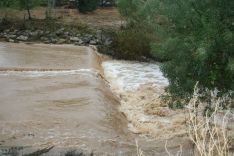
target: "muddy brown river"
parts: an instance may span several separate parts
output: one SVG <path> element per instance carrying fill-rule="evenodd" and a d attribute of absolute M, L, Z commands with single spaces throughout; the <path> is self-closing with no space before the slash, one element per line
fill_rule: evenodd
<path fill-rule="evenodd" d="M 136 140 L 143 151 L 145 155 L 156 155 L 160 156 L 167 155 L 164 148 L 165 140 L 158 140 L 139 134 L 135 134 L 128 130 L 128 122 L 125 116 L 118 110 L 120 103 L 118 97 L 112 93 L 106 81 L 100 76 L 103 72 L 101 59 L 91 47 L 81 47 L 70 45 L 19 44 L 6 43 L 0 43 L 0 149 L 0 155 L 8 156 L 15 155 L 43 155 L 47 156 L 68 155 L 78 155 L 82 153 L 85 155 L 121 155 L 126 156 L 137 155 Z M 191 155 L 190 145 L 186 138 L 176 137 L 168 140 L 168 149 L 175 154 L 180 150 L 180 144 L 184 146 L 183 155 Z"/>

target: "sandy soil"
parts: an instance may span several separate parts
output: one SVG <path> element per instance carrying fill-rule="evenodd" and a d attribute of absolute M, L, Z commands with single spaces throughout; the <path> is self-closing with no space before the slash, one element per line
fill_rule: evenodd
<path fill-rule="evenodd" d="M 123 21 L 120 16 L 117 9 L 115 8 L 101 8 L 91 13 L 83 14 L 79 13 L 79 11 L 75 9 L 70 9 L 58 8 L 54 10 L 52 17 L 57 19 L 61 22 L 67 24 L 78 25 L 82 24 L 86 25 L 90 27 L 99 28 L 118 28 L 122 25 Z M 17 18 L 22 19 L 27 18 L 27 14 L 26 11 L 12 10 L 10 11 L 0 10 L 0 17 L 3 17 L 7 12 L 7 16 L 11 18 Z M 46 8 L 43 8 L 39 7 L 41 8 L 36 8 L 31 11 L 32 13 L 32 17 L 36 19 L 45 19 L 45 16 Z"/>

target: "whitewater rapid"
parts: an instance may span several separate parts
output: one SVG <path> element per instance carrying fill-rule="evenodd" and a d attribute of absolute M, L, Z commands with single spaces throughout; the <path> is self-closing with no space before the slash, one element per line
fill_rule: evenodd
<path fill-rule="evenodd" d="M 131 91 L 136 91 L 141 85 L 145 85 L 150 84 L 154 87 L 165 87 L 168 85 L 168 81 L 163 75 L 160 69 L 160 67 L 159 63 L 145 63 L 141 62 L 121 61 L 117 61 L 112 60 L 108 61 L 104 61 L 102 64 L 104 71 L 104 72 L 106 79 L 110 81 L 110 83 L 111 87 L 115 90 L 116 89 L 120 91 L 118 92 Z"/>

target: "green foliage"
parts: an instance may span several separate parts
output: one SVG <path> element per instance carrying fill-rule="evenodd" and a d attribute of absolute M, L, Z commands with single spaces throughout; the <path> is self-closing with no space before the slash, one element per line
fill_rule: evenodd
<path fill-rule="evenodd" d="M 1 0 L 0 3 L 0 18 L 1 18 L 3 19 L 0 19 L 1 23 L 1 25 L 7 25 L 8 21 L 9 16 L 10 17 L 12 17 L 15 15 L 13 15 L 15 11 L 14 10 L 18 8 L 18 4 L 17 2 L 19 1 L 13 0 Z"/>
<path fill-rule="evenodd" d="M 163 33 L 165 35 L 160 38 L 162 42 L 155 43 L 152 47 L 155 55 L 158 57 L 169 58 L 169 61 L 164 63 L 162 67 L 164 74 L 169 80 L 170 84 L 168 89 L 171 94 L 184 98 L 188 97 L 193 91 L 193 87 L 198 80 L 200 85 L 201 86 L 212 90 L 216 88 L 220 91 L 224 93 L 234 89 L 234 36 L 234 27 L 233 23 L 234 15 L 234 1 L 226 0 L 221 1 L 217 0 L 210 1 L 192 0 L 189 1 L 185 0 L 178 0 L 172 3 L 170 0 L 160 3 L 162 8 L 160 13 L 167 17 L 169 22 L 165 25 L 158 25 L 157 34 Z"/>
<path fill-rule="evenodd" d="M 117 5 L 120 13 L 122 16 L 127 17 L 127 18 L 130 22 L 134 22 L 138 17 L 138 11 L 140 10 L 141 4 L 140 6 L 140 1 L 138 0 L 119 0 L 118 2 L 117 0 Z"/>
<path fill-rule="evenodd" d="M 0 3 L 0 7 L 1 9 L 6 8 L 17 8 L 17 0 L 1 0 Z"/>
<path fill-rule="evenodd" d="M 112 47 L 114 50 L 115 51 L 114 56 L 117 58 L 122 59 L 137 60 L 141 60 L 146 57 L 151 57 L 149 56 L 150 46 L 150 41 L 154 36 L 143 30 L 134 28 L 135 29 L 125 29 L 120 31 L 116 33 L 113 39 Z"/>
<path fill-rule="evenodd" d="M 40 5 L 43 1 L 44 3 L 44 0 L 1 0 L 0 3 L 0 8 L 6 8 L 21 9 L 27 9 L 29 7 L 31 9 L 36 6 Z"/>
<path fill-rule="evenodd" d="M 5 9 L 7 14 L 8 11 L 9 13 L 9 9 L 16 9 L 27 10 L 29 18 L 31 18 L 30 11 L 30 9 L 39 5 L 44 1 L 42 0 L 1 0 L 0 3 L 0 7 L 1 9 Z"/>
<path fill-rule="evenodd" d="M 171 96 L 180 101 L 179 99 L 186 99 L 190 97 L 193 91 L 193 88 L 196 82 L 199 81 L 199 87 L 211 89 L 211 90 L 218 89 L 221 95 L 234 89 L 234 11 L 234 1 L 230 0 L 175 0 L 177 1 L 169 0 L 119 0 L 117 4 L 120 12 L 127 20 L 127 26 L 133 29 L 141 27 L 139 28 L 146 30 L 151 29 L 156 38 L 152 38 L 149 42 L 152 54 L 155 58 L 168 61 L 163 63 L 161 70 L 162 69 L 164 76 L 168 78 L 170 83 L 167 89 Z"/>
<path fill-rule="evenodd" d="M 100 0 L 78 0 L 78 8 L 81 13 L 85 13 L 93 11 L 98 7 Z"/>
<path fill-rule="evenodd" d="M 119 57 L 123 59 L 127 59 L 140 60 L 144 57 L 151 57 L 150 50 L 151 50 L 150 46 L 151 44 L 156 38 L 154 34 L 155 27 L 153 24 L 155 21 L 155 17 L 147 15 L 151 12 L 151 15 L 155 15 L 152 12 L 155 10 L 151 8 L 156 6 L 154 5 L 156 4 L 146 4 L 144 1 L 140 0 L 118 0 L 117 3 L 118 8 L 120 13 L 123 17 L 126 17 L 127 23 L 120 32 L 118 32 L 113 42 L 115 54 Z"/>
<path fill-rule="evenodd" d="M 17 0 L 19 1 L 18 5 L 20 9 L 25 9 L 23 10 L 32 9 L 37 6 L 38 6 L 43 3 L 43 0 Z"/>
<path fill-rule="evenodd" d="M 34 7 L 40 4 L 41 1 L 39 0 L 19 0 L 19 8 L 22 9 L 27 10 L 29 19 L 31 19 L 31 15 L 30 10 Z"/>

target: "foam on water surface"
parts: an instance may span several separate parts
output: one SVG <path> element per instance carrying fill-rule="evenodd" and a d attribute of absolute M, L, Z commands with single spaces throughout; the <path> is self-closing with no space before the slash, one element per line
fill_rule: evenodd
<path fill-rule="evenodd" d="M 96 70 L 92 69 L 79 69 L 77 70 L 10 70 L 0 71 L 0 76 L 12 76 L 29 77 L 48 77 L 57 76 L 74 75 L 78 74 L 81 75 L 96 75 L 99 73 Z"/>
<path fill-rule="evenodd" d="M 104 69 L 104 73 L 112 88 L 117 89 L 121 91 L 136 91 L 141 85 L 150 84 L 151 84 L 156 87 L 164 87 L 168 85 L 168 81 L 163 75 L 158 64 L 154 63 L 144 63 L 125 61 L 104 61 L 102 65 Z"/>

